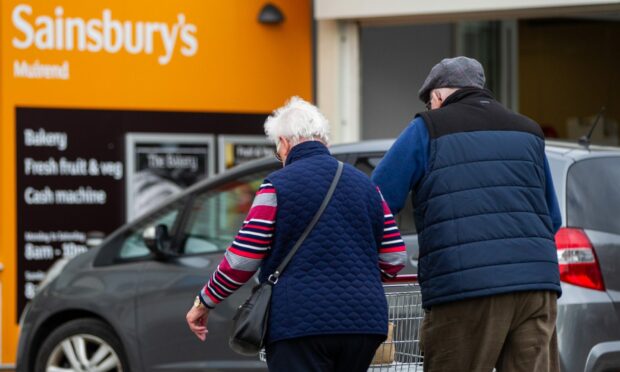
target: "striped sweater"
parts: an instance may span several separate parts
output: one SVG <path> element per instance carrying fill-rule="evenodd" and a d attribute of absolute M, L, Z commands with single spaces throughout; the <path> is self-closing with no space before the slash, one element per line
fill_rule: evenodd
<path fill-rule="evenodd" d="M 251 208 L 242 226 L 234 240 L 225 253 L 224 257 L 211 277 L 209 281 L 200 292 L 200 299 L 205 306 L 212 309 L 250 279 L 256 272 L 260 266 L 262 261 L 268 254 L 273 242 L 273 235 L 276 227 L 277 199 L 275 187 L 266 179 L 257 192 Z M 384 277 L 389 278 L 393 277 L 403 268 L 406 257 L 406 248 L 403 241 L 393 216 L 386 202 L 381 195 L 384 214 L 384 230 L 382 242 L 379 251 L 379 267 Z"/>

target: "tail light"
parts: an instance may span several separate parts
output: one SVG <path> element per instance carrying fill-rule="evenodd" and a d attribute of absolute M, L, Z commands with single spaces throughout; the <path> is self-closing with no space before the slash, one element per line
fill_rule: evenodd
<path fill-rule="evenodd" d="M 604 291 L 605 289 L 600 269 L 594 249 L 589 239 L 583 230 L 572 228 L 561 228 L 555 236 L 560 273 L 560 279 L 564 282 L 587 288 Z"/>

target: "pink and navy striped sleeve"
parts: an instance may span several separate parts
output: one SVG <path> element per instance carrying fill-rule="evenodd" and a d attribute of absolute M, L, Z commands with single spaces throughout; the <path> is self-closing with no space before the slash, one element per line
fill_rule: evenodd
<path fill-rule="evenodd" d="M 277 208 L 276 190 L 269 181 L 265 180 L 257 192 L 250 210 L 240 230 L 232 243 L 227 250 L 224 257 L 211 277 L 209 281 L 200 292 L 200 298 L 203 304 L 209 308 L 213 308 L 249 280 L 259 268 L 262 261 L 267 255 L 272 246 Z"/>
<path fill-rule="evenodd" d="M 380 190 L 376 188 L 381 196 L 384 215 L 384 227 L 381 245 L 379 248 L 379 265 L 382 275 L 387 278 L 393 278 L 405 265 L 407 255 L 406 254 L 406 247 L 400 233 L 393 215 L 390 210 L 388 205 L 381 194 Z"/>

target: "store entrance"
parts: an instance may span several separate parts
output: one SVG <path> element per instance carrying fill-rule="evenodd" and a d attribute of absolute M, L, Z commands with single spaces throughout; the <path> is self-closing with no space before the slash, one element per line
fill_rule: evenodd
<path fill-rule="evenodd" d="M 368 26 L 362 25 L 360 33 L 361 61 L 361 105 L 362 139 L 391 138 L 397 136 L 418 112 L 424 110 L 424 105 L 417 99 L 417 92 L 431 68 L 443 58 L 464 55 L 478 59 L 485 68 L 487 86 L 504 105 L 533 119 L 540 124 L 547 138 L 576 141 L 587 132 L 603 108 L 604 112 L 592 136 L 592 144 L 620 145 L 620 70 L 615 66 L 620 58 L 620 18 L 613 14 L 586 17 L 469 21 L 451 23 Z"/>

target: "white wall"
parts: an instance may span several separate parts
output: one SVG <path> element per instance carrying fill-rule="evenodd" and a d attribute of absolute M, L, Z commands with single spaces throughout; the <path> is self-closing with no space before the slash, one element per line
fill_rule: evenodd
<path fill-rule="evenodd" d="M 360 140 L 360 61 L 359 50 L 360 46 L 358 24 L 351 21 L 319 21 L 317 25 L 317 105 L 331 123 L 331 143 L 353 142 Z"/>
<path fill-rule="evenodd" d="M 579 12 L 585 10 L 579 8 L 598 9 L 609 7 L 616 7 L 620 4 L 619 0 L 478 0 L 453 0 L 431 1 L 393 0 L 314 0 L 314 9 L 315 19 L 321 20 L 336 19 L 360 19 L 406 17 L 416 17 L 420 18 L 439 15 L 456 15 L 461 18 L 468 14 L 482 15 L 503 13 L 512 15 L 533 13 L 540 15 L 545 12 L 550 15 L 560 12 L 566 13 Z"/>

